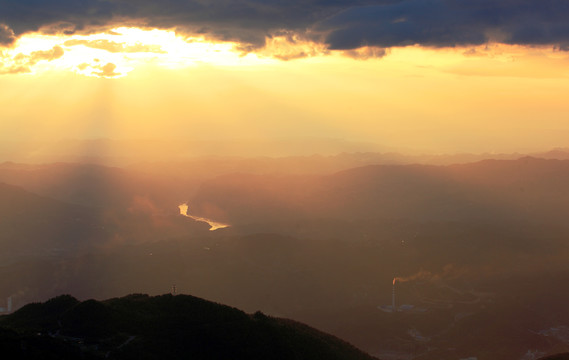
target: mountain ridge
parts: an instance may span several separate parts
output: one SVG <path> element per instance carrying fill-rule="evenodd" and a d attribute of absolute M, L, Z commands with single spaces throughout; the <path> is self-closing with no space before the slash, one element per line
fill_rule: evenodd
<path fill-rule="evenodd" d="M 103 301 L 90 300 L 80 301 L 69 295 L 62 295 L 42 303 L 28 304 L 12 314 L 0 317 L 0 342 L 13 359 L 27 359 L 44 350 L 50 359 L 65 359 L 80 356 L 87 359 L 109 358 L 114 359 L 183 359 L 331 359 L 378 360 L 342 340 L 292 320 L 269 317 L 258 311 L 251 315 L 237 309 L 188 295 L 175 295 L 169 294 L 151 297 L 143 294 L 134 294 L 119 298 L 114 298 Z"/>

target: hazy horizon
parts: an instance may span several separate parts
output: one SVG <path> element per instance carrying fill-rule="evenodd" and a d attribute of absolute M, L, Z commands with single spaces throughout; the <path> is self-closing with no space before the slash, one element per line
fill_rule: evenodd
<path fill-rule="evenodd" d="M 257 158 L 280 158 L 295 157 L 357 155 L 369 154 L 415 158 L 418 163 L 430 162 L 426 159 L 440 157 L 456 157 L 457 161 L 466 162 L 487 159 L 514 158 L 518 156 L 532 156 L 565 159 L 569 147 L 556 146 L 529 148 L 504 149 L 504 151 L 489 150 L 483 151 L 436 151 L 418 148 L 404 147 L 393 147 L 375 143 L 352 141 L 347 139 L 303 136 L 305 137 L 280 137 L 271 139 L 261 138 L 217 138 L 207 139 L 185 138 L 154 138 L 134 139 L 98 138 L 90 139 L 70 138 L 54 140 L 19 141 L 15 140 L 5 141 L 0 145 L 0 162 L 21 162 L 25 163 L 58 162 L 92 162 L 104 164 L 124 164 L 149 161 L 178 161 L 212 157 Z"/>

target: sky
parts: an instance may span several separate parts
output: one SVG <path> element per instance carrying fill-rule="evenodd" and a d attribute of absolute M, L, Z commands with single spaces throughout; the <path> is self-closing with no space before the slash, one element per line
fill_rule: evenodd
<path fill-rule="evenodd" d="M 21 142 L 68 139 L 226 139 L 327 138 L 376 143 L 392 149 L 410 149 L 431 152 L 528 152 L 569 146 L 569 103 L 566 99 L 569 92 L 569 0 L 288 0 L 162 0 L 0 0 L 0 140 Z"/>

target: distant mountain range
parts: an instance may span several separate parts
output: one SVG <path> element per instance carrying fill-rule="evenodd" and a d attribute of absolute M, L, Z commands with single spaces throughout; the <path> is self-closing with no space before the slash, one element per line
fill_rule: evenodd
<path fill-rule="evenodd" d="M 486 160 L 474 163 L 442 166 L 424 165 L 372 165 L 345 170 L 329 175 L 287 175 L 229 174 L 205 181 L 196 194 L 192 203 L 198 215 L 209 217 L 222 216 L 219 220 L 234 224 L 260 223 L 270 221 L 295 221 L 308 218 L 331 218 L 349 220 L 374 219 L 412 219 L 422 221 L 480 221 L 489 222 L 533 219 L 540 221 L 558 222 L 569 210 L 569 160 L 548 160 L 526 157 L 515 160 Z"/>
<path fill-rule="evenodd" d="M 63 295 L 42 303 L 29 304 L 11 315 L 0 317 L 0 346 L 3 358 L 10 359 L 212 359 L 246 360 L 286 359 L 369 360 L 375 359 L 342 340 L 291 320 L 269 317 L 260 312 L 250 315 L 236 309 L 187 295 L 167 295 L 152 297 L 145 295 L 134 295 L 102 301 L 89 300 L 81 302 L 68 295 Z"/>
<path fill-rule="evenodd" d="M 399 220 L 419 222 L 462 222 L 472 224 L 493 224 L 511 229 L 521 228 L 521 223 L 546 224 L 564 228 L 569 205 L 569 160 L 548 160 L 527 157 L 515 160 L 486 160 L 474 163 L 442 166 L 426 165 L 371 165 L 353 168 L 329 174 L 268 174 L 233 172 L 215 176 L 206 168 L 207 175 L 179 166 L 177 174 L 173 167 L 146 169 L 125 169 L 93 165 L 60 163 L 43 165 L 0 164 L 0 242 L 5 257 L 12 253 L 39 253 L 56 249 L 75 250 L 85 246 L 92 247 L 109 243 L 136 243 L 193 235 L 205 236 L 209 233 L 207 224 L 179 216 L 178 205 L 188 202 L 191 214 L 230 224 L 223 232 L 239 233 L 283 231 L 294 236 L 313 230 L 319 221 L 319 232 L 356 237 L 354 229 L 360 227 L 362 221 L 370 223 L 366 231 L 374 231 L 373 222 Z"/>
<path fill-rule="evenodd" d="M 113 166 L 124 166 L 147 162 L 181 162 L 215 158 L 252 159 L 264 161 L 268 159 L 284 160 L 285 164 L 289 160 L 310 162 L 320 168 L 319 163 L 341 163 L 347 160 L 351 161 L 350 167 L 374 163 L 381 164 L 410 164 L 417 163 L 439 165 L 473 162 L 485 159 L 515 159 L 525 156 L 530 156 L 548 159 L 569 159 L 569 148 L 563 147 L 545 151 L 468 153 L 438 153 L 426 152 L 414 149 L 399 149 L 383 146 L 378 144 L 330 138 L 308 138 L 199 140 L 163 139 L 118 140 L 102 138 L 98 139 L 70 139 L 66 140 L 22 143 L 5 141 L 0 144 L 0 163 L 8 161 L 32 164 L 63 162 L 89 163 Z M 319 158 L 317 163 L 313 160 L 315 156 Z"/>

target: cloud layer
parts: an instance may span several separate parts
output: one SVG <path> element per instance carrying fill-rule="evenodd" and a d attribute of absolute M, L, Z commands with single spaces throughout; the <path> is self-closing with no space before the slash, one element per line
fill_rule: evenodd
<path fill-rule="evenodd" d="M 246 50 L 265 45 L 265 39 L 285 32 L 326 45 L 331 49 L 352 50 L 366 45 L 381 48 L 416 44 L 436 47 L 479 44 L 494 41 L 510 44 L 537 45 L 553 45 L 565 50 L 569 43 L 569 1 L 563 0 L 313 0 L 165 0 L 159 2 L 152 0 L 19 0 L 0 0 L 0 45 L 8 45 L 23 33 L 34 31 L 69 34 L 88 32 L 121 25 L 132 25 L 162 28 L 176 28 L 180 33 L 200 34 L 222 40 L 239 41 Z"/>
<path fill-rule="evenodd" d="M 0 46 L 3 45 L 8 45 L 14 42 L 16 38 L 14 33 L 13 30 L 4 24 L 0 24 Z"/>
<path fill-rule="evenodd" d="M 52 61 L 61 58 L 64 54 L 64 50 L 60 46 L 56 46 L 49 50 L 31 52 L 33 53 L 27 55 L 20 53 L 12 58 L 6 57 L 0 52 L 0 75 L 9 74 L 26 73 L 30 73 L 33 66 L 42 61 Z"/>
<path fill-rule="evenodd" d="M 95 49 L 104 50 L 113 53 L 135 53 L 142 52 L 161 53 L 165 53 L 160 46 L 156 45 L 145 45 L 138 43 L 132 45 L 128 45 L 103 39 L 97 40 L 84 40 L 75 39 L 63 42 L 65 46 L 73 46 L 82 45 L 91 48 Z"/>
<path fill-rule="evenodd" d="M 326 41 L 332 49 L 351 49 L 366 45 L 386 47 L 412 45 L 416 44 L 439 47 L 463 45 L 477 45 L 492 41 L 510 44 L 535 45 L 554 44 L 566 44 L 569 40 L 569 2 L 560 0 L 476 0 L 468 1 L 446 0 L 410 0 L 386 5 L 378 5 L 350 8 L 323 21 L 317 26 L 324 31 L 329 31 Z"/>

